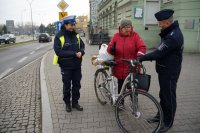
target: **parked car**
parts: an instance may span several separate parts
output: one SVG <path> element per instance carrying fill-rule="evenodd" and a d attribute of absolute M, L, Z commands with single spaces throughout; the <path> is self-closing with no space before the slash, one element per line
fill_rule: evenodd
<path fill-rule="evenodd" d="M 16 38 L 15 35 L 11 34 L 5 34 L 1 36 L 0 39 L 0 45 L 2 43 L 9 44 L 11 42 L 15 43 L 16 42 Z"/>
<path fill-rule="evenodd" d="M 79 33 L 81 37 L 85 37 L 85 33 L 82 29 L 80 32 L 79 30 Z"/>
<path fill-rule="evenodd" d="M 81 37 L 85 37 L 85 32 L 81 29 L 77 29 L 77 31 Z"/>
<path fill-rule="evenodd" d="M 41 33 L 39 36 L 39 42 L 51 42 L 52 41 L 52 37 L 47 33 Z"/>
<path fill-rule="evenodd" d="M 40 39 L 39 38 L 40 33 L 36 33 L 35 35 L 36 39 Z"/>

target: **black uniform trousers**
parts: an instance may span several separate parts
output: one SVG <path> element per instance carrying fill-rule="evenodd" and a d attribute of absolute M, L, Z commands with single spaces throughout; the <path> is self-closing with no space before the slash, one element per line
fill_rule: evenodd
<path fill-rule="evenodd" d="M 61 68 L 62 79 L 63 83 L 63 99 L 65 103 L 65 104 L 69 104 L 70 103 L 71 95 L 72 93 L 72 104 L 77 104 L 80 97 L 81 80 L 82 76 L 81 72 L 81 68 L 75 69 L 63 69 Z"/>
<path fill-rule="evenodd" d="M 160 91 L 159 95 L 160 99 L 160 104 L 163 111 L 164 119 L 164 121 L 163 121 L 166 125 L 171 126 L 173 125 L 174 118 L 176 110 L 177 105 L 176 98 L 176 92 L 177 82 L 179 75 L 180 74 L 169 75 L 171 74 L 158 74 L 159 83 L 160 87 Z"/>

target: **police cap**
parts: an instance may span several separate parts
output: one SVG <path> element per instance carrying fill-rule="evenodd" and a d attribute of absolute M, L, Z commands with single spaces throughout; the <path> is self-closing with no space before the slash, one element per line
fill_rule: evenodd
<path fill-rule="evenodd" d="M 158 22 L 159 21 L 165 20 L 169 18 L 173 15 L 174 11 L 171 9 L 165 9 L 160 11 L 156 13 L 155 12 L 155 16 Z"/>
<path fill-rule="evenodd" d="M 69 15 L 71 16 L 67 16 L 63 18 L 63 23 L 66 24 L 72 23 L 75 24 L 76 22 L 76 16 L 74 15 Z"/>

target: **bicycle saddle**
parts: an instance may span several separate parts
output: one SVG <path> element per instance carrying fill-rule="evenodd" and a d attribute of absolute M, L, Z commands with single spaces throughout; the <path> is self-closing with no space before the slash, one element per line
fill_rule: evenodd
<path fill-rule="evenodd" d="M 108 66 L 113 66 L 117 64 L 115 61 L 111 60 L 107 61 L 104 61 L 104 64 Z"/>

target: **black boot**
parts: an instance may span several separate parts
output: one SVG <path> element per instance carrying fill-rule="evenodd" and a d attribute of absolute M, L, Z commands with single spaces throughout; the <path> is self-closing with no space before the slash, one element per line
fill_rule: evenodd
<path fill-rule="evenodd" d="M 66 104 L 66 110 L 67 112 L 71 112 L 72 110 L 71 104 L 69 103 L 70 104 Z"/>
<path fill-rule="evenodd" d="M 77 103 L 78 104 L 72 104 L 72 108 L 74 108 L 78 110 L 79 111 L 83 111 L 83 107 L 81 106 Z"/>
<path fill-rule="evenodd" d="M 163 123 L 161 129 L 160 127 L 160 132 L 167 132 L 172 126 L 169 124 L 167 124 Z"/>

